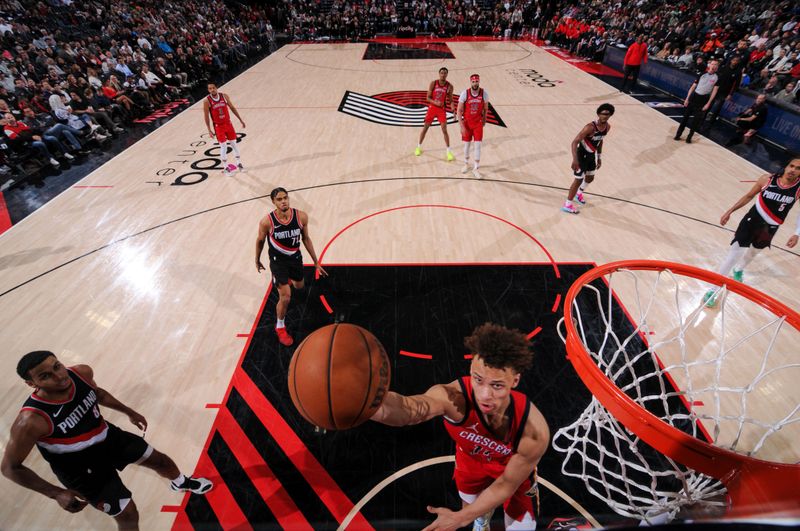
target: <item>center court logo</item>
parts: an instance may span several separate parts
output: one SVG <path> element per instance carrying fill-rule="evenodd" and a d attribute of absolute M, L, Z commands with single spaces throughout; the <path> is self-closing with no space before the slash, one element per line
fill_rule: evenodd
<path fill-rule="evenodd" d="M 506 69 L 507 73 L 517 80 L 520 85 L 533 87 L 546 88 L 552 88 L 563 81 L 549 79 L 535 69 Z"/>
<path fill-rule="evenodd" d="M 427 93 L 423 91 L 399 91 L 383 93 L 369 96 L 350 91 L 346 91 L 338 109 L 341 112 L 368 121 L 385 125 L 401 127 L 422 127 L 427 110 L 426 97 Z M 489 103 L 487 123 L 503 127 L 507 127 L 493 106 Z M 447 111 L 447 124 L 456 124 L 455 112 Z M 455 94 L 453 100 L 458 101 Z M 438 121 L 434 120 L 434 124 L 438 124 Z"/>

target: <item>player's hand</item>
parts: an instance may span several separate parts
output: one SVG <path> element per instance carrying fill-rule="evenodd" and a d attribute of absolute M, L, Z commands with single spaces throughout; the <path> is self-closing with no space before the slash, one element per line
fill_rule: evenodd
<path fill-rule="evenodd" d="M 709 105 L 705 105 L 702 109 L 703 113 L 704 112 L 708 111 L 709 107 Z"/>
<path fill-rule="evenodd" d="M 211 138 L 215 138 L 215 132 L 209 129 L 209 131 L 208 131 L 211 137 Z"/>
<path fill-rule="evenodd" d="M 329 275 L 328 274 L 325 270 L 321 265 L 322 264 L 316 264 L 315 269 L 316 269 L 317 277 L 326 277 Z"/>
<path fill-rule="evenodd" d="M 246 126 L 245 122 L 240 120 L 241 126 L 243 129 L 247 127 Z"/>
<path fill-rule="evenodd" d="M 580 166 L 578 162 L 574 160 L 573 161 L 571 164 L 571 169 L 574 171 L 572 172 L 576 172 L 580 171 Z"/>
<path fill-rule="evenodd" d="M 796 234 L 791 236 L 787 242 L 787 247 L 791 248 L 795 247 L 798 242 L 798 234 L 797 236 Z"/>
<path fill-rule="evenodd" d="M 596 169 L 600 169 L 602 165 L 602 160 L 599 156 L 597 159 L 596 165 Z"/>
<path fill-rule="evenodd" d="M 135 411 L 131 411 L 129 415 L 129 419 L 131 422 L 133 424 L 143 431 L 146 431 L 147 426 L 147 422 L 144 416 Z"/>
<path fill-rule="evenodd" d="M 689 103 L 689 99 L 687 98 L 686 98 L 683 103 L 683 106 L 686 107 L 687 107 Z"/>
<path fill-rule="evenodd" d="M 472 520 L 465 520 L 459 517 L 459 513 L 450 510 L 445 508 L 435 508 L 431 506 L 427 506 L 428 513 L 436 514 L 437 516 L 436 520 L 422 530 L 425 531 L 444 531 L 455 530 L 459 528 L 464 527 L 470 524 Z"/>
<path fill-rule="evenodd" d="M 723 226 L 727 223 L 730 217 L 730 213 L 729 212 L 725 212 L 722 216 L 720 220 L 720 224 Z"/>
<path fill-rule="evenodd" d="M 261 261 L 257 259 L 256 262 L 257 272 L 259 273 L 264 270 L 265 270 L 265 268 Z"/>
<path fill-rule="evenodd" d="M 72 490 L 64 489 L 55 496 L 55 499 L 61 508 L 72 513 L 76 513 L 84 509 L 88 503 L 86 500 L 81 499 L 80 494 Z"/>

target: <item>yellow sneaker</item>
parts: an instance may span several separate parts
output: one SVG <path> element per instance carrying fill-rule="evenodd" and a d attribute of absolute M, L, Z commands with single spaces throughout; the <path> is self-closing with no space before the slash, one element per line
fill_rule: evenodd
<path fill-rule="evenodd" d="M 414 151 L 415 156 L 421 156 L 422 152 L 422 150 L 420 146 L 418 146 L 417 148 L 416 146 L 415 153 Z"/>
<path fill-rule="evenodd" d="M 449 162 L 451 162 L 455 160 L 455 158 L 452 152 L 448 151 L 447 150 L 446 156 L 446 160 Z"/>

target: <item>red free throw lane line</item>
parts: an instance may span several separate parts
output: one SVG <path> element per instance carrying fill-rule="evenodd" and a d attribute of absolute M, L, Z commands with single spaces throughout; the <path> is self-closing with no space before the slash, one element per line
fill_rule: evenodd
<path fill-rule="evenodd" d="M 529 341 L 539 333 L 541 332 L 542 328 L 543 327 L 539 326 L 528 334 L 526 337 Z"/>
<path fill-rule="evenodd" d="M 239 359 L 234 369 L 234 375 L 237 368 L 241 366 L 244 357 L 248 349 L 257 325 L 260 319 L 272 289 L 272 282 L 268 286 L 260 307 L 252 326 L 247 340 L 240 355 Z M 214 433 L 217 420 L 215 419 L 201 453 L 200 460 L 207 459 L 207 452 L 211 442 Z M 226 403 L 233 387 L 233 374 L 223 399 L 222 404 Z M 184 510 L 190 495 L 190 494 L 186 493 L 181 505 Z M 218 412 L 217 417 L 220 416 Z"/>
<path fill-rule="evenodd" d="M 339 524 L 346 518 L 354 505 L 316 458 L 273 406 L 243 370 L 237 369 L 233 379 L 236 388 L 263 424 L 273 436 L 275 440 Z M 352 529 L 374 529 L 359 511 L 351 523 Z"/>
<path fill-rule="evenodd" d="M 327 301 L 324 295 L 320 295 L 320 300 L 323 305 L 328 313 L 332 315 L 333 311 L 331 307 Z"/>
<path fill-rule="evenodd" d="M 12 224 L 5 200 L 2 192 L 0 192 L 0 235 L 10 228 L 11 228 Z"/>
<path fill-rule="evenodd" d="M 219 412 L 217 428 L 219 432 L 260 495 L 283 529 L 314 530 L 298 509 L 288 494 L 237 422 L 225 407 Z"/>
<path fill-rule="evenodd" d="M 550 261 L 557 278 L 561 278 L 558 266 L 549 252 L 542 243 L 527 231 L 509 221 L 495 215 L 475 209 L 451 205 L 439 204 L 419 204 L 415 205 L 409 205 L 387 209 L 373 213 L 356 220 L 343 228 L 332 237 L 324 247 L 322 252 L 319 256 L 319 261 L 321 264 L 328 249 L 337 238 L 347 230 L 355 225 L 373 217 L 391 212 L 408 209 L 419 208 L 439 208 L 459 210 L 480 214 L 504 223 L 512 227 L 522 233 L 540 247 Z"/>
<path fill-rule="evenodd" d="M 400 350 L 399 353 L 401 355 L 414 358 L 427 359 L 432 359 L 432 355 L 426 354 L 415 353 L 402 350 Z"/>
<path fill-rule="evenodd" d="M 240 530 L 252 530 L 253 528 L 242 511 L 208 455 L 204 452 L 197 466 L 197 474 L 210 479 L 214 482 L 213 488 L 204 495 L 222 528 L 227 530 L 231 529 Z M 182 510 L 181 514 L 186 514 Z"/>
<path fill-rule="evenodd" d="M 185 512 L 178 512 L 175 519 L 172 529 L 175 531 L 194 531 L 194 526 L 192 525 Z"/>
<path fill-rule="evenodd" d="M 551 310 L 551 313 L 555 313 L 558 309 L 561 299 L 561 293 L 557 294 L 554 304 Z"/>

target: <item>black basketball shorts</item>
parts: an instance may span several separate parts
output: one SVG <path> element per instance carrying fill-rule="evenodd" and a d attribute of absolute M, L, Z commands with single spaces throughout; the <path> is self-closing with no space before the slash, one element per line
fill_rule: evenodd
<path fill-rule="evenodd" d="M 52 463 L 53 471 L 64 486 L 77 492 L 94 507 L 112 516 L 116 516 L 124 510 L 132 498 L 131 492 L 122 482 L 118 472 L 130 464 L 138 464 L 147 459 L 153 452 L 153 448 L 142 437 L 123 430 L 108 422 L 108 434 L 104 441 L 74 454 L 61 454 L 57 462 Z"/>
<path fill-rule="evenodd" d="M 588 152 L 579 146 L 577 150 L 578 162 L 580 167 L 579 171 L 574 173 L 576 179 L 582 179 L 586 176 L 594 176 L 596 169 L 596 156 L 594 152 Z"/>
<path fill-rule="evenodd" d="M 276 286 L 288 284 L 290 279 L 296 281 L 302 281 L 304 277 L 303 268 L 302 254 L 298 251 L 295 255 L 289 256 L 283 256 L 270 253 L 270 269 Z"/>
<path fill-rule="evenodd" d="M 759 249 L 770 247 L 773 237 L 780 226 L 767 223 L 753 207 L 742 219 L 737 228 L 731 243 L 737 242 L 740 247 L 752 247 Z"/>

